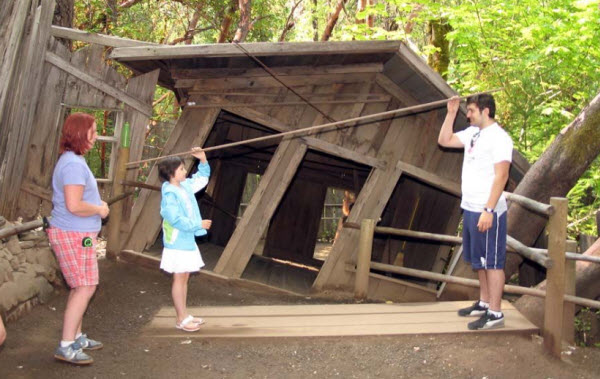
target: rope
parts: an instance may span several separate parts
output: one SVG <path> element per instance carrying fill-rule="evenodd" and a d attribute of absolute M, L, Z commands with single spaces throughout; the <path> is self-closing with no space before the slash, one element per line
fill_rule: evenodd
<path fill-rule="evenodd" d="M 444 105 L 451 99 L 444 99 L 436 101 L 373 114 L 319 125 L 289 131 L 266 136 L 209 147 L 202 150 L 205 152 L 214 151 L 247 144 L 268 140 L 290 136 L 304 135 L 308 135 L 312 133 L 336 126 L 353 123 L 360 121 L 379 119 L 388 116 L 401 116 L 431 109 Z M 149 159 L 137 161 L 127 163 L 127 167 L 171 157 L 187 155 L 193 152 L 193 150 L 188 151 Z M 483 94 L 487 94 L 500 91 L 502 89 L 495 89 L 489 91 L 481 92 L 465 96 L 459 97 L 459 100 L 464 100 L 469 97 Z"/>

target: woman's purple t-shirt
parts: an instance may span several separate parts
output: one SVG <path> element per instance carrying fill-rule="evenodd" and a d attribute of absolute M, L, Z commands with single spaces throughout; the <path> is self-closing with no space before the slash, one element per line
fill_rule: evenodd
<path fill-rule="evenodd" d="M 101 228 L 101 219 L 100 215 L 96 215 L 85 217 L 78 216 L 68 211 L 65 201 L 64 190 L 64 185 L 80 185 L 84 186 L 83 196 L 82 200 L 95 205 L 101 205 L 101 200 L 96 181 L 91 171 L 87 165 L 83 157 L 70 151 L 67 151 L 61 155 L 56 165 L 53 174 L 52 181 L 53 197 L 52 195 L 53 209 L 51 213 L 52 217 L 50 221 L 51 226 L 64 230 L 70 231 L 87 232 L 98 232 Z"/>

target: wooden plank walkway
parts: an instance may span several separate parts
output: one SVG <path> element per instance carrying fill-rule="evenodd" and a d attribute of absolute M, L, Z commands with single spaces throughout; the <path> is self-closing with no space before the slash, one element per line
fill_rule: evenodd
<path fill-rule="evenodd" d="M 175 329 L 175 310 L 171 307 L 165 307 L 160 310 L 152 321 L 143 331 L 142 335 L 148 337 L 228 338 L 263 337 L 301 337 L 424 334 L 469 333 L 522 333 L 526 334 L 539 333 L 539 329 L 518 312 L 509 302 L 503 301 L 502 305 L 505 316 L 505 328 L 488 331 L 468 331 L 467 323 L 476 319 L 459 317 L 456 310 L 471 305 L 472 301 L 388 304 L 347 304 L 303 305 L 249 306 L 206 307 L 195 307 L 189 308 L 190 313 L 205 319 L 206 323 L 199 332 L 189 333 Z"/>

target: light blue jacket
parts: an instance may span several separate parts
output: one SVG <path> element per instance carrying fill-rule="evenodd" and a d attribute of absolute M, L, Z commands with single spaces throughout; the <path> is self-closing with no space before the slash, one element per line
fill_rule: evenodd
<path fill-rule="evenodd" d="M 206 229 L 202 228 L 202 219 L 200 214 L 199 207 L 194 194 L 199 191 L 207 185 L 210 174 L 210 167 L 208 163 L 200 163 L 198 166 L 198 171 L 191 177 L 180 183 L 180 187 L 174 186 L 168 182 L 164 182 L 161 190 L 162 196 L 160 213 L 163 219 L 163 241 L 164 247 L 173 249 L 184 250 L 194 250 L 198 247 L 195 242 L 195 236 L 202 236 L 207 234 Z M 184 197 L 187 196 L 188 200 Z"/>

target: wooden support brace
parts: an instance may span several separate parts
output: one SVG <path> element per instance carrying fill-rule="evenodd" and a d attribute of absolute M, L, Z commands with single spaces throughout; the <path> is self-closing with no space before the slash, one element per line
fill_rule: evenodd
<path fill-rule="evenodd" d="M 564 302 L 563 326 L 562 337 L 568 344 L 575 344 L 575 304 L 570 302 Z M 565 295 L 575 295 L 576 285 L 576 260 L 566 260 L 565 265 Z M 577 252 L 577 242 L 570 240 L 566 242 L 566 250 L 569 252 Z"/>
<path fill-rule="evenodd" d="M 279 146 L 259 184 L 241 220 L 230 239 L 213 272 L 231 277 L 237 278 L 241 276 L 269 222 L 287 189 L 307 149 L 298 139 L 284 139 Z"/>
<path fill-rule="evenodd" d="M 561 355 L 561 348 L 563 324 L 565 285 L 565 256 L 567 213 L 568 201 L 564 198 L 560 198 L 552 197 L 550 203 L 555 209 L 555 213 L 550 216 L 548 227 L 548 247 L 549 256 L 553 262 L 552 267 L 547 269 L 547 285 L 545 303 L 545 310 L 543 331 L 544 345 L 545 349 L 559 359 Z"/>
<path fill-rule="evenodd" d="M 357 268 L 355 282 L 355 289 L 354 293 L 355 299 L 363 300 L 367 297 L 368 291 L 368 285 L 373 242 L 375 224 L 375 220 L 369 219 L 363 219 L 361 223 L 357 262 Z"/>
<path fill-rule="evenodd" d="M 157 46 L 158 44 L 148 42 L 140 41 L 119 37 L 111 36 L 69 28 L 52 25 L 51 32 L 54 37 L 90 43 L 113 47 L 123 47 L 146 46 L 153 45 Z"/>
<path fill-rule="evenodd" d="M 126 93 L 109 85 L 94 77 L 84 72 L 54 53 L 47 51 L 45 60 L 62 70 L 94 87 L 101 91 L 134 108 L 148 117 L 152 117 L 152 107 L 130 96 Z"/>

